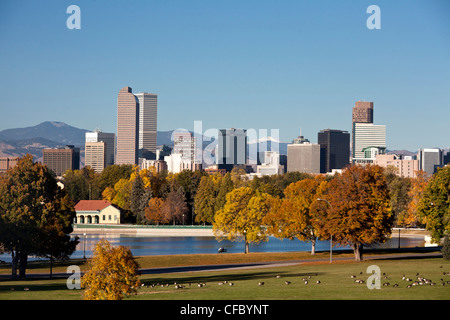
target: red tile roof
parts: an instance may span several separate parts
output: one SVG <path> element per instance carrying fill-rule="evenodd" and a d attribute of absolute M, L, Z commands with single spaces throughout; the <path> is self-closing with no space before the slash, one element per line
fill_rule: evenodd
<path fill-rule="evenodd" d="M 81 200 L 74 207 L 76 211 L 100 211 L 107 207 L 111 205 L 112 203 L 106 200 Z"/>

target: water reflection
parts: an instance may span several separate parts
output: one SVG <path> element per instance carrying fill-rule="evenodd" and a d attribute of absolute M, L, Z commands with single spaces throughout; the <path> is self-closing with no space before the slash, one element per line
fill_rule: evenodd
<path fill-rule="evenodd" d="M 220 247 L 225 248 L 227 253 L 240 253 L 244 251 L 244 242 L 232 242 L 226 240 L 219 242 L 213 237 L 197 237 L 193 236 L 179 237 L 168 237 L 138 236 L 126 234 L 86 234 L 86 238 L 81 234 L 77 234 L 80 238 L 80 242 L 75 253 L 70 257 L 75 258 L 82 258 L 85 250 L 86 257 L 91 257 L 94 248 L 98 241 L 104 238 L 108 240 L 112 245 L 122 245 L 130 248 L 134 256 L 155 255 L 190 254 L 204 254 L 217 253 Z M 257 244 L 250 244 L 250 252 L 278 252 L 311 251 L 311 244 L 297 240 L 281 239 L 270 237 L 268 241 Z M 425 244 L 424 238 L 401 238 L 401 247 L 423 247 Z M 384 244 L 375 246 L 381 248 L 398 248 L 398 238 L 392 238 Z M 329 250 L 330 246 L 329 241 L 318 241 L 316 244 L 316 251 Z M 349 249 L 349 247 L 334 247 L 333 250 Z"/>

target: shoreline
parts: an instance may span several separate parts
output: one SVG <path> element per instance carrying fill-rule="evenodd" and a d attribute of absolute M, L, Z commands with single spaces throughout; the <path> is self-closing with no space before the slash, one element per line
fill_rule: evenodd
<path fill-rule="evenodd" d="M 158 237 L 162 236 L 171 237 L 215 237 L 211 226 L 171 226 L 167 225 L 161 226 L 148 226 L 126 225 L 87 225 L 85 226 L 74 226 L 72 234 L 84 234 L 82 233 L 91 234 L 127 234 L 139 236 L 153 236 Z M 422 238 L 427 242 L 431 242 L 430 233 L 424 229 L 393 228 L 390 238 L 402 238 Z"/>

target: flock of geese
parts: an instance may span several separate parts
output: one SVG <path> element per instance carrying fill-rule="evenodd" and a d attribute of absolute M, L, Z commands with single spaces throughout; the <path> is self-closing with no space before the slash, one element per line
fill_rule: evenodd
<path fill-rule="evenodd" d="M 411 288 L 414 286 L 418 286 L 427 285 L 434 286 L 438 284 L 436 282 L 422 276 L 418 273 L 416 273 L 415 276 L 415 280 L 412 278 L 405 275 L 402 276 L 401 281 L 407 282 L 409 284 L 405 287 L 407 288 Z M 350 278 L 354 279 L 355 283 L 362 284 L 366 283 L 365 282 L 365 281 L 361 279 L 355 279 L 356 277 L 355 275 L 351 275 Z M 440 278 L 440 282 L 441 286 L 450 285 L 450 280 L 445 280 L 444 278 Z M 383 273 L 383 280 L 389 280 L 389 276 L 385 273 Z M 390 282 L 385 281 L 384 283 L 383 281 L 383 286 L 391 286 Z M 399 283 L 395 283 L 391 287 L 396 288 L 400 287 Z M 450 275 L 450 272 L 442 272 L 442 276 Z M 361 271 L 360 275 L 364 274 Z"/>
<path fill-rule="evenodd" d="M 437 283 L 428 278 L 423 277 L 418 273 L 415 274 L 415 281 L 412 277 L 408 277 L 405 275 L 402 276 L 401 281 L 409 284 L 405 288 L 410 288 L 414 286 L 418 286 L 427 285 L 433 286 L 437 285 Z M 305 286 L 311 283 L 319 284 L 323 283 L 319 280 L 312 279 L 311 275 L 309 275 L 302 278 L 301 279 Z M 172 285 L 168 283 L 164 284 L 158 283 L 154 283 L 150 285 L 142 284 L 141 287 L 153 288 L 156 287 L 168 287 Z M 180 284 L 174 281 L 173 285 L 175 289 L 182 289 L 186 287 L 190 287 L 194 284 L 189 283 L 185 284 Z M 358 284 L 363 284 L 367 282 L 359 278 L 355 275 L 351 275 L 350 278 L 355 279 L 354 282 Z M 235 284 L 233 282 L 224 280 L 217 283 L 218 286 L 227 285 L 232 286 Z M 440 281 L 441 286 L 450 285 L 450 280 L 446 280 L 441 276 Z M 199 282 L 195 284 L 198 287 L 202 287 L 206 286 L 206 282 Z M 385 273 L 383 273 L 383 280 L 393 280 Z M 391 286 L 391 282 L 384 281 L 382 286 Z M 394 289 L 400 287 L 400 283 L 394 283 L 392 286 Z M 264 286 L 265 282 L 261 281 L 256 284 L 259 286 Z M 450 276 L 450 272 L 443 272 L 442 275 L 445 276 Z M 293 282 L 286 280 L 284 285 L 289 285 Z M 277 274 L 276 278 L 281 278 L 281 276 Z M 359 275 L 364 275 L 361 271 Z M 318 274 L 312 274 L 315 276 Z"/>

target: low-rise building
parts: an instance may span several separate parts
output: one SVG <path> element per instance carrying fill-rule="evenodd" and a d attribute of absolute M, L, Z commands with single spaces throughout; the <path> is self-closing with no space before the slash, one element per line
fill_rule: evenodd
<path fill-rule="evenodd" d="M 113 205 L 110 201 L 104 200 L 80 200 L 75 206 L 76 215 L 74 223 L 77 224 L 120 224 L 121 220 L 121 215 L 120 209 Z"/>

